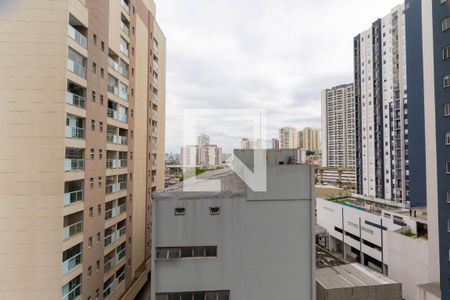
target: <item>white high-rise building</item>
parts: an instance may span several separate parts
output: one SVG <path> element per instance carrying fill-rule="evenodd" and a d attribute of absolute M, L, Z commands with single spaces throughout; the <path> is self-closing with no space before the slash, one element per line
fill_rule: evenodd
<path fill-rule="evenodd" d="M 405 134 L 405 122 L 407 125 L 407 108 L 405 25 L 404 4 L 395 7 L 387 16 L 374 22 L 371 27 L 354 38 L 355 73 L 356 141 L 357 149 L 356 156 L 358 194 L 402 202 L 408 201 L 406 175 L 408 171 L 408 161 L 405 157 L 407 141 Z"/>
<path fill-rule="evenodd" d="M 210 143 L 210 136 L 204 133 L 203 133 L 199 136 L 198 137 L 198 146 L 209 145 Z"/>
<path fill-rule="evenodd" d="M 296 149 L 297 147 L 297 131 L 295 128 L 289 127 L 284 127 L 279 130 L 279 143 L 280 149 Z"/>
<path fill-rule="evenodd" d="M 304 128 L 302 132 L 303 132 L 302 137 L 303 135 L 303 148 L 307 150 L 316 152 L 316 153 L 320 150 L 319 143 L 319 130 L 308 127 L 305 127 L 307 128 Z"/>
<path fill-rule="evenodd" d="M 322 91 L 321 98 L 322 122 L 322 167 L 351 168 L 355 168 L 355 152 L 356 148 L 355 139 L 355 113 L 354 84 L 344 84 L 327 89 Z"/>

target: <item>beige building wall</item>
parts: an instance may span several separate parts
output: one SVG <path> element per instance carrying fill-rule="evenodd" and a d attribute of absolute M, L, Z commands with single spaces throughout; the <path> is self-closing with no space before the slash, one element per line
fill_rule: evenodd
<path fill-rule="evenodd" d="M 79 278 L 79 299 L 101 299 L 110 278 L 114 279 L 108 299 L 133 298 L 145 282 L 149 271 L 151 207 L 151 189 L 164 186 L 165 74 L 165 38 L 159 27 L 154 24 L 155 4 L 148 0 L 130 0 L 128 13 L 117 0 L 2 0 L 0 4 L 0 95 L 3 106 L 0 115 L 0 195 L 2 206 L 0 216 L 0 299 L 60 299 L 64 292 L 63 286 Z M 158 92 L 158 103 L 152 102 L 152 43 L 153 35 L 159 41 Z M 85 79 L 68 70 L 69 47 L 84 57 Z M 83 199 L 67 206 L 66 182 L 82 179 Z M 128 101 L 108 92 L 107 87 L 109 73 L 128 86 Z M 84 163 L 84 169 L 67 171 L 66 151 L 69 147 L 84 150 L 79 160 Z M 106 194 L 106 176 L 126 175 L 127 185 L 126 190 Z M 128 108 L 128 123 L 121 122 L 108 116 L 108 99 Z M 69 114 L 81 119 L 85 138 L 66 138 Z M 63 252 L 79 244 L 81 261 L 68 271 L 64 271 Z M 129 65 L 129 79 L 108 65 L 109 48 Z M 128 161 L 126 168 L 106 168 L 108 151 L 127 153 Z M 69 102 L 68 81 L 84 89 L 84 108 Z M 157 165 L 153 174 L 150 159 L 153 118 L 158 124 Z M 128 140 L 126 146 L 107 142 L 107 125 L 115 126 Z M 126 211 L 106 220 L 106 204 L 116 203 L 125 196 Z M 126 256 L 120 260 L 115 256 L 114 265 L 104 273 L 106 257 L 125 242 Z M 105 236 L 110 228 L 118 229 L 119 223 L 125 225 L 126 233 L 105 247 Z M 68 35 L 71 31 L 69 24 L 75 25 L 86 40 L 86 46 Z M 129 43 L 129 59 L 120 52 L 120 35 Z M 130 34 L 123 36 L 120 21 L 123 16 L 130 21 Z M 125 270 L 124 281 L 117 282 L 120 270 Z M 79 222 L 81 226 L 77 229 L 71 226 Z M 155 108 L 158 116 L 150 116 Z"/>
<path fill-rule="evenodd" d="M 318 152 L 320 150 L 319 143 L 319 132 L 318 130 L 307 127 L 303 129 L 303 147 L 307 150 Z"/>

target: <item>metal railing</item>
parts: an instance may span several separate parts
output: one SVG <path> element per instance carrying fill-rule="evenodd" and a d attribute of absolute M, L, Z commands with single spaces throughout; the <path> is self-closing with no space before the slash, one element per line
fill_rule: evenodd
<path fill-rule="evenodd" d="M 71 25 L 69 23 L 68 31 L 68 35 L 79 44 L 85 48 L 87 48 L 88 41 L 86 37 L 77 30 Z"/>
<path fill-rule="evenodd" d="M 83 201 L 83 198 L 84 194 L 83 190 L 78 190 L 80 191 L 75 191 L 67 193 L 64 194 L 64 206 L 66 206 L 79 202 Z"/>
<path fill-rule="evenodd" d="M 109 271 L 115 264 L 115 256 L 112 256 L 112 258 L 105 262 L 104 265 L 104 271 L 105 273 Z"/>
<path fill-rule="evenodd" d="M 128 36 L 129 36 L 129 29 L 122 21 L 120 24 L 120 27 L 124 33 Z"/>
<path fill-rule="evenodd" d="M 109 90 L 107 91 L 117 96 L 118 94 L 118 87 L 114 86 L 112 86 L 108 84 L 107 90 Z"/>
<path fill-rule="evenodd" d="M 69 59 L 68 60 L 68 70 L 79 76 L 83 78 L 86 78 L 86 68 L 82 65 Z"/>
<path fill-rule="evenodd" d="M 118 114 L 116 110 L 109 108 L 108 109 L 107 116 L 110 118 L 117 120 L 118 118 Z"/>
<path fill-rule="evenodd" d="M 106 168 L 110 169 L 114 169 L 118 167 L 118 163 L 116 159 L 107 159 L 106 162 Z"/>
<path fill-rule="evenodd" d="M 61 300 L 70 300 L 77 299 L 77 297 L 81 295 L 81 283 L 80 283 L 77 285 L 71 290 L 66 294 L 64 294 L 61 298 Z"/>
<path fill-rule="evenodd" d="M 82 252 L 81 252 L 77 254 L 63 262 L 61 268 L 62 274 L 65 274 L 80 264 L 81 264 L 82 254 Z"/>
<path fill-rule="evenodd" d="M 108 57 L 108 65 L 114 70 L 118 72 L 119 72 L 119 64 L 110 57 Z"/>
<path fill-rule="evenodd" d="M 112 233 L 106 236 L 105 235 L 104 241 L 104 245 L 105 247 L 113 243 L 116 239 L 116 232 L 112 232 Z"/>
<path fill-rule="evenodd" d="M 83 171 L 84 169 L 84 159 L 65 159 L 65 171 Z"/>
<path fill-rule="evenodd" d="M 84 139 L 84 128 L 74 127 L 67 126 L 66 129 L 66 136 L 67 138 L 80 139 Z"/>
<path fill-rule="evenodd" d="M 75 94 L 68 91 L 67 90 L 66 99 L 66 103 L 82 108 L 85 108 L 85 98 L 81 96 Z"/>
<path fill-rule="evenodd" d="M 83 221 L 80 221 L 80 222 L 72 224 L 72 225 L 64 227 L 63 230 L 63 236 L 64 240 L 65 240 L 83 231 Z"/>

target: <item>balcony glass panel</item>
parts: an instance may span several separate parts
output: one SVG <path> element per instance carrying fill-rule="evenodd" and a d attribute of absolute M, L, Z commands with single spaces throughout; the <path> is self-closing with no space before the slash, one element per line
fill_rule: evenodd
<path fill-rule="evenodd" d="M 67 239 L 82 232 L 83 230 L 83 222 L 81 221 L 68 226 L 67 226 L 63 228 L 63 238 L 66 239 Z"/>
<path fill-rule="evenodd" d="M 87 46 L 88 42 L 86 37 L 71 25 L 69 23 L 68 31 L 68 35 L 79 44 L 85 48 L 87 48 Z"/>
<path fill-rule="evenodd" d="M 79 76 L 83 78 L 86 78 L 86 58 L 71 48 L 69 48 L 68 64 L 67 66 L 69 71 L 70 71 Z"/>
<path fill-rule="evenodd" d="M 108 79 L 108 83 L 107 87 L 108 91 L 109 92 L 117 96 L 119 94 L 118 85 L 118 80 L 114 77 L 110 75 L 109 75 Z"/>
<path fill-rule="evenodd" d="M 125 0 L 119 0 L 121 1 L 121 5 L 126 12 L 129 13 L 129 5 L 127 1 Z"/>
<path fill-rule="evenodd" d="M 82 180 L 76 180 L 78 181 L 73 181 L 65 182 L 64 207 L 65 206 L 66 206 L 79 202 L 83 201 L 83 189 L 84 181 Z"/>
<path fill-rule="evenodd" d="M 119 65 L 114 59 L 109 56 L 108 59 L 108 65 L 114 70 L 118 72 L 119 72 Z"/>
<path fill-rule="evenodd" d="M 81 293 L 81 275 L 79 275 L 73 279 L 67 283 L 67 284 L 62 287 L 62 295 L 61 300 L 74 300 L 78 298 L 76 297 L 79 297 Z"/>
<path fill-rule="evenodd" d="M 119 97 L 122 99 L 127 101 L 128 99 L 128 86 L 125 84 L 121 82 L 119 84 Z"/>
<path fill-rule="evenodd" d="M 66 136 L 67 138 L 80 139 L 84 139 L 84 120 L 83 118 L 71 115 L 68 114 L 66 118 Z"/>
<path fill-rule="evenodd" d="M 66 103 L 82 108 L 85 108 L 85 98 L 81 96 L 74 94 L 70 92 L 67 92 L 66 99 Z"/>
<path fill-rule="evenodd" d="M 77 266 L 81 264 L 82 256 L 81 248 L 81 244 L 79 244 L 63 252 L 63 260 L 61 268 L 62 274 L 65 274 Z"/>
<path fill-rule="evenodd" d="M 83 149 L 73 148 L 66 148 L 65 161 L 65 171 L 83 171 L 84 169 L 84 151 Z"/>
<path fill-rule="evenodd" d="M 129 46 L 128 42 L 121 37 L 120 40 L 120 51 L 128 57 L 129 55 Z"/>

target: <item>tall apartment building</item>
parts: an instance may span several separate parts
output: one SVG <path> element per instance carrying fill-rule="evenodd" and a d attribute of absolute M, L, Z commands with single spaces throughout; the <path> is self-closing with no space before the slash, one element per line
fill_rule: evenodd
<path fill-rule="evenodd" d="M 199 165 L 206 166 L 206 167 L 211 166 L 216 166 L 221 164 L 222 160 L 222 148 L 218 147 L 217 145 L 207 144 L 208 145 L 203 145 L 198 147 L 198 161 Z"/>
<path fill-rule="evenodd" d="M 198 165 L 198 146 L 196 145 L 188 145 L 186 146 L 181 148 L 181 164 L 187 166 L 194 167 Z"/>
<path fill-rule="evenodd" d="M 280 144 L 279 139 L 273 138 L 272 141 L 272 149 L 277 150 L 281 149 L 280 148 Z"/>
<path fill-rule="evenodd" d="M 404 5 L 398 5 L 385 17 L 374 22 L 371 27 L 354 38 L 354 68 L 355 78 L 356 140 L 357 149 L 356 156 L 358 193 L 367 196 L 381 198 L 404 203 L 409 201 L 408 188 L 409 190 L 408 130 L 406 66 L 406 50 Z"/>
<path fill-rule="evenodd" d="M 347 168 L 354 168 L 356 160 L 355 154 L 356 150 L 355 137 L 355 113 L 354 84 L 344 84 L 327 89 L 322 91 L 321 95 L 322 137 L 321 135 L 322 157 L 322 167 Z"/>
<path fill-rule="evenodd" d="M 297 147 L 297 132 L 295 128 L 289 127 L 284 127 L 280 129 L 279 130 L 279 143 L 280 149 L 296 149 Z"/>
<path fill-rule="evenodd" d="M 304 149 L 316 152 L 316 153 L 320 151 L 319 140 L 319 132 L 317 129 L 309 128 L 311 127 L 307 127 L 303 129 L 303 147 Z"/>
<path fill-rule="evenodd" d="M 0 246 L 0 269 L 4 275 L 0 279 L 0 299 L 132 299 L 147 280 L 150 266 L 151 233 L 151 191 L 164 188 L 165 74 L 165 38 L 155 19 L 155 4 L 148 0 L 66 0 L 44 1 L 29 0 L 13 1 L 7 0 L 0 3 L 0 27 L 2 46 L 0 58 L 1 72 L 0 90 L 3 107 L 0 111 L 1 145 L 0 197 L 2 204 L 0 223 L 2 242 Z"/>
<path fill-rule="evenodd" d="M 303 148 L 304 147 L 303 138 L 303 132 L 304 131 L 300 130 L 297 133 L 297 145 L 299 148 Z"/>
<path fill-rule="evenodd" d="M 210 136 L 204 133 L 203 133 L 199 136 L 198 137 L 198 146 L 209 145 L 210 143 Z"/>
<path fill-rule="evenodd" d="M 450 15 L 450 2 L 445 0 L 438 1 L 426 0 L 407 0 L 406 5 L 408 64 L 408 112 L 410 121 L 409 126 L 410 137 L 409 158 L 411 162 L 411 197 L 426 199 L 429 224 L 429 268 L 428 273 L 432 280 L 440 283 L 440 299 L 445 300 L 450 299 L 450 270 L 448 266 L 450 249 L 450 150 Z"/>

